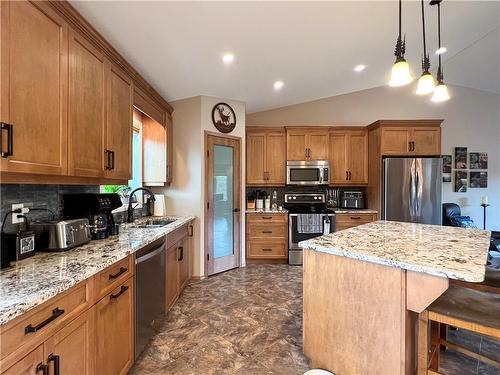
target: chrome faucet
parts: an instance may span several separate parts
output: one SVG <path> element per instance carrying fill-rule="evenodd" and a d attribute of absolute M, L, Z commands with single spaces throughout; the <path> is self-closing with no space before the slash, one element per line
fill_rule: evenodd
<path fill-rule="evenodd" d="M 134 196 L 136 192 L 141 190 L 147 192 L 150 196 L 149 201 L 150 199 L 150 203 L 155 201 L 154 195 L 149 189 L 140 187 L 135 189 L 131 191 L 129 195 L 129 199 L 127 211 L 127 222 L 132 224 L 133 220 L 133 209 L 132 205 L 133 201 L 133 196 Z"/>

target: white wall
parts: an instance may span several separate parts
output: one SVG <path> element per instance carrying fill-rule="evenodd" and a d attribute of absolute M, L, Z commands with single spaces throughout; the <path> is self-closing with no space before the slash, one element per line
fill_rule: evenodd
<path fill-rule="evenodd" d="M 245 171 L 244 166 L 245 144 L 245 103 L 231 100 L 201 96 L 175 101 L 170 103 L 174 109 L 173 118 L 174 155 L 173 160 L 173 182 L 168 188 L 155 188 L 153 192 L 166 194 L 167 214 L 172 215 L 195 215 L 197 219 L 194 226 L 193 255 L 191 264 L 193 276 L 204 276 L 204 208 L 206 204 L 204 195 L 205 173 L 205 131 L 219 133 L 216 128 L 212 125 L 211 114 L 212 109 L 215 104 L 222 101 L 228 103 L 234 109 L 237 119 L 236 129 L 229 135 L 241 137 L 241 157 L 242 164 L 241 181 L 244 181 Z M 244 237 L 244 217 L 242 211 L 241 226 L 242 265 L 244 265 L 244 250 L 245 246 Z M 242 198 L 241 207 L 244 207 L 245 190 L 242 185 Z"/>
<path fill-rule="evenodd" d="M 415 86 L 403 88 L 380 87 L 343 95 L 336 96 L 276 109 L 247 115 L 247 125 L 279 126 L 288 125 L 367 125 L 379 119 L 424 119 L 431 118 L 444 119 L 442 127 L 442 154 L 452 154 L 454 146 L 467 146 L 469 152 L 489 152 L 488 189 L 468 189 L 468 193 L 454 193 L 452 183 L 443 183 L 443 201 L 460 203 L 464 215 L 470 215 L 479 226 L 483 226 L 481 196 L 489 195 L 491 205 L 488 209 L 487 228 L 500 230 L 500 95 L 488 92 L 456 86 L 450 87 L 451 100 L 445 103 L 436 104 L 429 101 L 429 97 L 419 97 L 414 94 Z"/>

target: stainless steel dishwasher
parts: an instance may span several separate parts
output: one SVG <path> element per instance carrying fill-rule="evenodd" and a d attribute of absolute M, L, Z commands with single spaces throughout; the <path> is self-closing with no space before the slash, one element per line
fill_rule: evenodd
<path fill-rule="evenodd" d="M 135 275 L 134 279 L 135 291 L 135 358 L 138 357 L 154 334 L 156 326 L 164 315 L 165 309 L 165 276 L 166 272 L 165 261 L 165 237 L 164 237 L 135 252 Z"/>

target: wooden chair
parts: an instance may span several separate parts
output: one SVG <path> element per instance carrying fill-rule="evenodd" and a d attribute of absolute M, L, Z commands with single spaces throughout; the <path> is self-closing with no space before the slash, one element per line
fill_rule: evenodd
<path fill-rule="evenodd" d="M 480 354 L 471 351 L 442 337 L 439 332 L 439 326 L 443 324 L 500 339 L 500 294 L 455 286 L 451 287 L 426 310 L 419 314 L 418 345 L 418 375 L 439 375 L 439 356 L 440 346 L 445 346 L 450 349 L 458 352 L 487 364 L 500 368 L 500 362 Z M 429 322 L 431 323 L 430 330 L 431 334 L 429 339 Z"/>

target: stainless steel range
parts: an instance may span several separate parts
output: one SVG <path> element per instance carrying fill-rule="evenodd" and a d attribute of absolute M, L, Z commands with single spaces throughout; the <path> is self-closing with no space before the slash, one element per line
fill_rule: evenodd
<path fill-rule="evenodd" d="M 302 249 L 298 246 L 298 242 L 320 236 L 324 234 L 333 233 L 335 230 L 335 214 L 331 211 L 327 209 L 326 200 L 326 193 L 311 192 L 309 193 L 286 193 L 284 197 L 284 206 L 289 212 L 289 264 L 296 265 L 302 265 L 302 260 L 303 256 Z"/>

